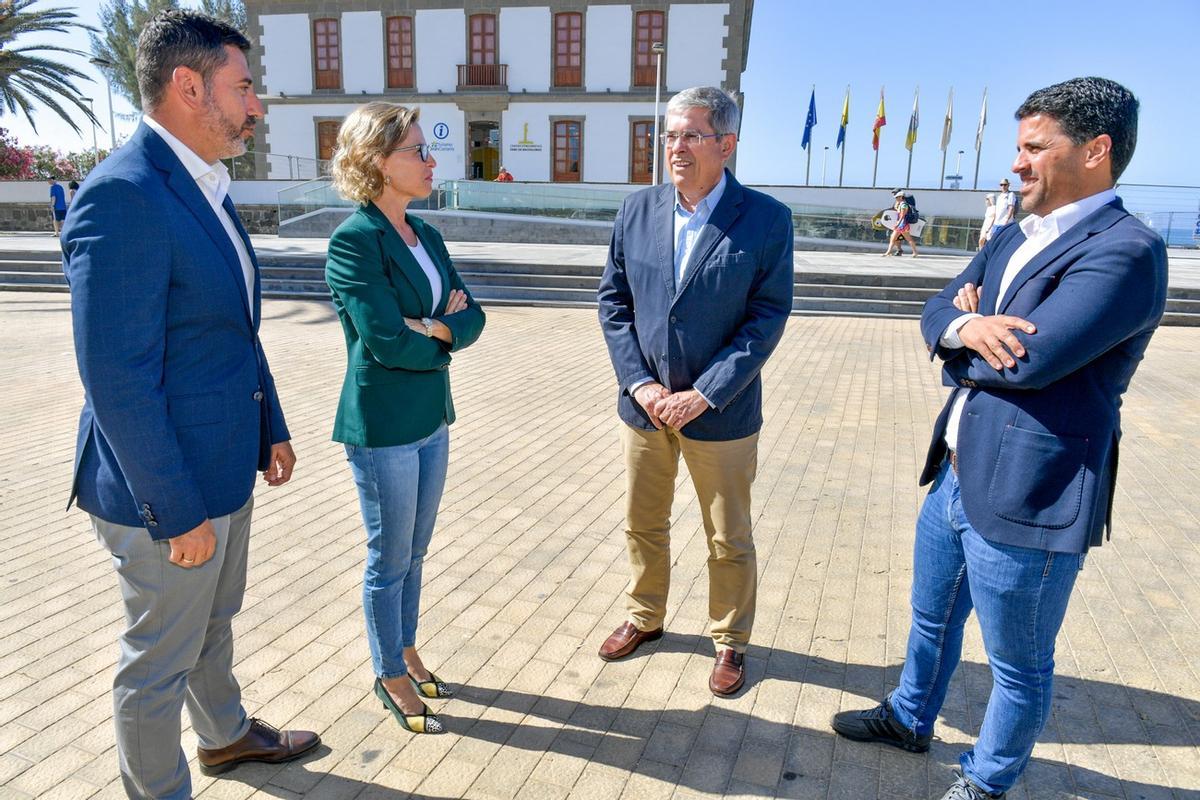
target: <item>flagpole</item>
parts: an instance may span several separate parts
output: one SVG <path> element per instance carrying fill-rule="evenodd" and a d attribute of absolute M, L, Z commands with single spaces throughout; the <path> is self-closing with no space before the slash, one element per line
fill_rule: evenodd
<path fill-rule="evenodd" d="M 983 130 L 985 126 L 984 122 L 985 118 L 987 87 L 984 88 L 983 108 L 981 111 L 981 123 L 978 127 L 976 141 L 976 163 L 973 184 L 973 189 L 977 190 Z"/>
<path fill-rule="evenodd" d="M 945 173 L 946 169 L 945 167 L 952 133 L 953 97 L 953 87 L 951 87 L 949 92 L 947 109 L 943 124 L 943 129 L 941 147 L 943 153 L 942 166 L 939 181 L 939 190 L 944 188 Z"/>
<path fill-rule="evenodd" d="M 905 185 L 905 188 L 911 188 L 911 169 L 913 153 L 913 147 L 915 144 L 915 137 L 913 142 L 909 143 L 908 147 L 909 153 Z M 917 97 L 919 93 L 919 87 L 918 87 L 914 96 L 914 115 L 916 114 L 917 104 Z M 910 117 L 910 129 L 912 126 L 912 117 Z"/>
<path fill-rule="evenodd" d="M 812 148 L 811 131 L 813 126 L 815 126 L 815 82 L 812 86 L 810 97 L 810 102 L 806 116 L 805 123 L 804 139 L 808 140 L 806 146 L 802 140 L 802 145 L 806 151 L 806 173 L 805 186 L 811 185 L 810 178 Z"/>

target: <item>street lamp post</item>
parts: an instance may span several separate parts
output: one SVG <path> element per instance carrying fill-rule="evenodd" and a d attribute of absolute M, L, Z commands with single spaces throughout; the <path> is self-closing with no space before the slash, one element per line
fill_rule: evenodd
<path fill-rule="evenodd" d="M 96 127 L 97 127 L 94 115 L 94 103 L 93 98 L 80 96 L 80 99 L 88 102 L 92 118 L 93 148 L 93 164 L 92 168 L 94 169 L 98 163 L 98 148 Z"/>
<path fill-rule="evenodd" d="M 112 84 L 107 70 L 111 69 L 115 66 L 111 62 L 105 59 L 97 57 L 90 58 L 88 62 L 100 68 L 105 78 L 107 90 L 108 107 L 110 120 L 110 153 L 116 149 L 115 134 L 115 118 L 113 107 Z"/>
<path fill-rule="evenodd" d="M 660 133 L 660 124 L 659 107 L 660 99 L 662 58 L 666 48 L 662 42 L 656 42 L 652 44 L 651 50 L 656 56 L 656 75 L 654 117 L 653 136 L 652 144 L 653 150 L 651 185 L 657 185 L 659 177 L 659 154 L 661 146 L 659 139 Z"/>
<path fill-rule="evenodd" d="M 826 185 L 826 168 L 827 158 L 829 147 L 825 145 L 823 152 L 822 164 L 821 183 L 822 187 Z"/>

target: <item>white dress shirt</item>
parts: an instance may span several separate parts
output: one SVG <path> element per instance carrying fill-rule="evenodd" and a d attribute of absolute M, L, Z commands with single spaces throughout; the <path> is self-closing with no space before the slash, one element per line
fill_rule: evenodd
<path fill-rule="evenodd" d="M 179 159 L 210 205 L 227 234 L 238 256 L 244 279 L 249 308 L 253 313 L 254 271 L 250 256 L 234 223 L 223 206 L 231 181 L 228 169 L 220 160 L 210 165 L 158 122 L 147 115 L 141 119 L 163 139 Z"/>
<path fill-rule="evenodd" d="M 999 296 L 994 304 L 987 299 L 988 306 L 999 309 L 1015 277 L 1032 259 L 1072 227 L 1117 197 L 1113 188 L 1060 207 L 1044 217 L 1030 215 L 1018 224 L 1026 238 L 1010 258 L 1004 269 L 999 288 Z M 954 402 L 943 439 L 950 450 L 957 449 L 958 430 L 963 407 L 967 398 L 967 392 L 956 389 Z M 956 349 L 964 347 L 958 332 L 970 319 L 983 315 L 976 313 L 966 313 L 955 319 L 941 336 L 940 343 L 945 348 Z M 1036 347 L 1036 334 L 1031 346 Z"/>

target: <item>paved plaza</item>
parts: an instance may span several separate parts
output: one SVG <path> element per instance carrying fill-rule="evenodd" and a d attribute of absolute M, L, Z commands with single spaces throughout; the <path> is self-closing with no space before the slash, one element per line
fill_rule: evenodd
<path fill-rule="evenodd" d="M 246 606 L 236 620 L 237 668 L 248 711 L 276 725 L 319 730 L 325 744 L 312 756 L 285 766 L 247 765 L 216 781 L 199 775 L 191 730 L 184 733 L 198 798 L 241 798 L 835 798 L 849 800 L 938 797 L 980 724 L 991 680 L 974 621 L 929 755 L 837 740 L 827 725 L 832 712 L 872 704 L 895 684 L 905 645 L 919 463 L 945 392 L 913 321 L 794 317 L 764 376 L 766 402 L 755 503 L 760 586 L 746 689 L 733 699 L 715 700 L 705 688 L 713 649 L 705 634 L 707 552 L 694 493 L 682 471 L 674 510 L 672 591 L 665 638 L 624 662 L 605 664 L 595 652 L 624 615 L 623 470 L 618 447 L 614 380 L 593 310 L 494 308 L 479 344 L 455 357 L 453 378 L 459 421 L 453 428 L 449 483 L 425 572 L 420 638 L 426 663 L 461 690 L 436 706 L 451 731 L 441 737 L 403 732 L 375 698 L 360 605 L 364 543 L 356 497 L 343 452 L 329 437 L 345 360 L 341 331 L 327 302 L 265 301 L 263 334 L 299 459 L 294 479 L 284 487 L 258 489 Z M 1059 641 L 1054 714 L 1013 797 L 1200 800 L 1200 329 L 1160 329 L 1126 399 L 1114 539 L 1087 557 Z M 79 510 L 65 511 L 81 392 L 75 369 L 66 294 L 1 293 L 0 454 L 0 798 L 121 798 L 109 695 L 122 615 L 113 567 Z"/>

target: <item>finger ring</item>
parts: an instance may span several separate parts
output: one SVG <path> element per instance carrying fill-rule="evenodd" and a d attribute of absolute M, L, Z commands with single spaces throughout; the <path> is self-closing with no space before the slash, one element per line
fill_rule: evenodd
<path fill-rule="evenodd" d="M 194 563 L 195 559 L 190 559 L 185 557 L 180 560 L 184 563 Z"/>

